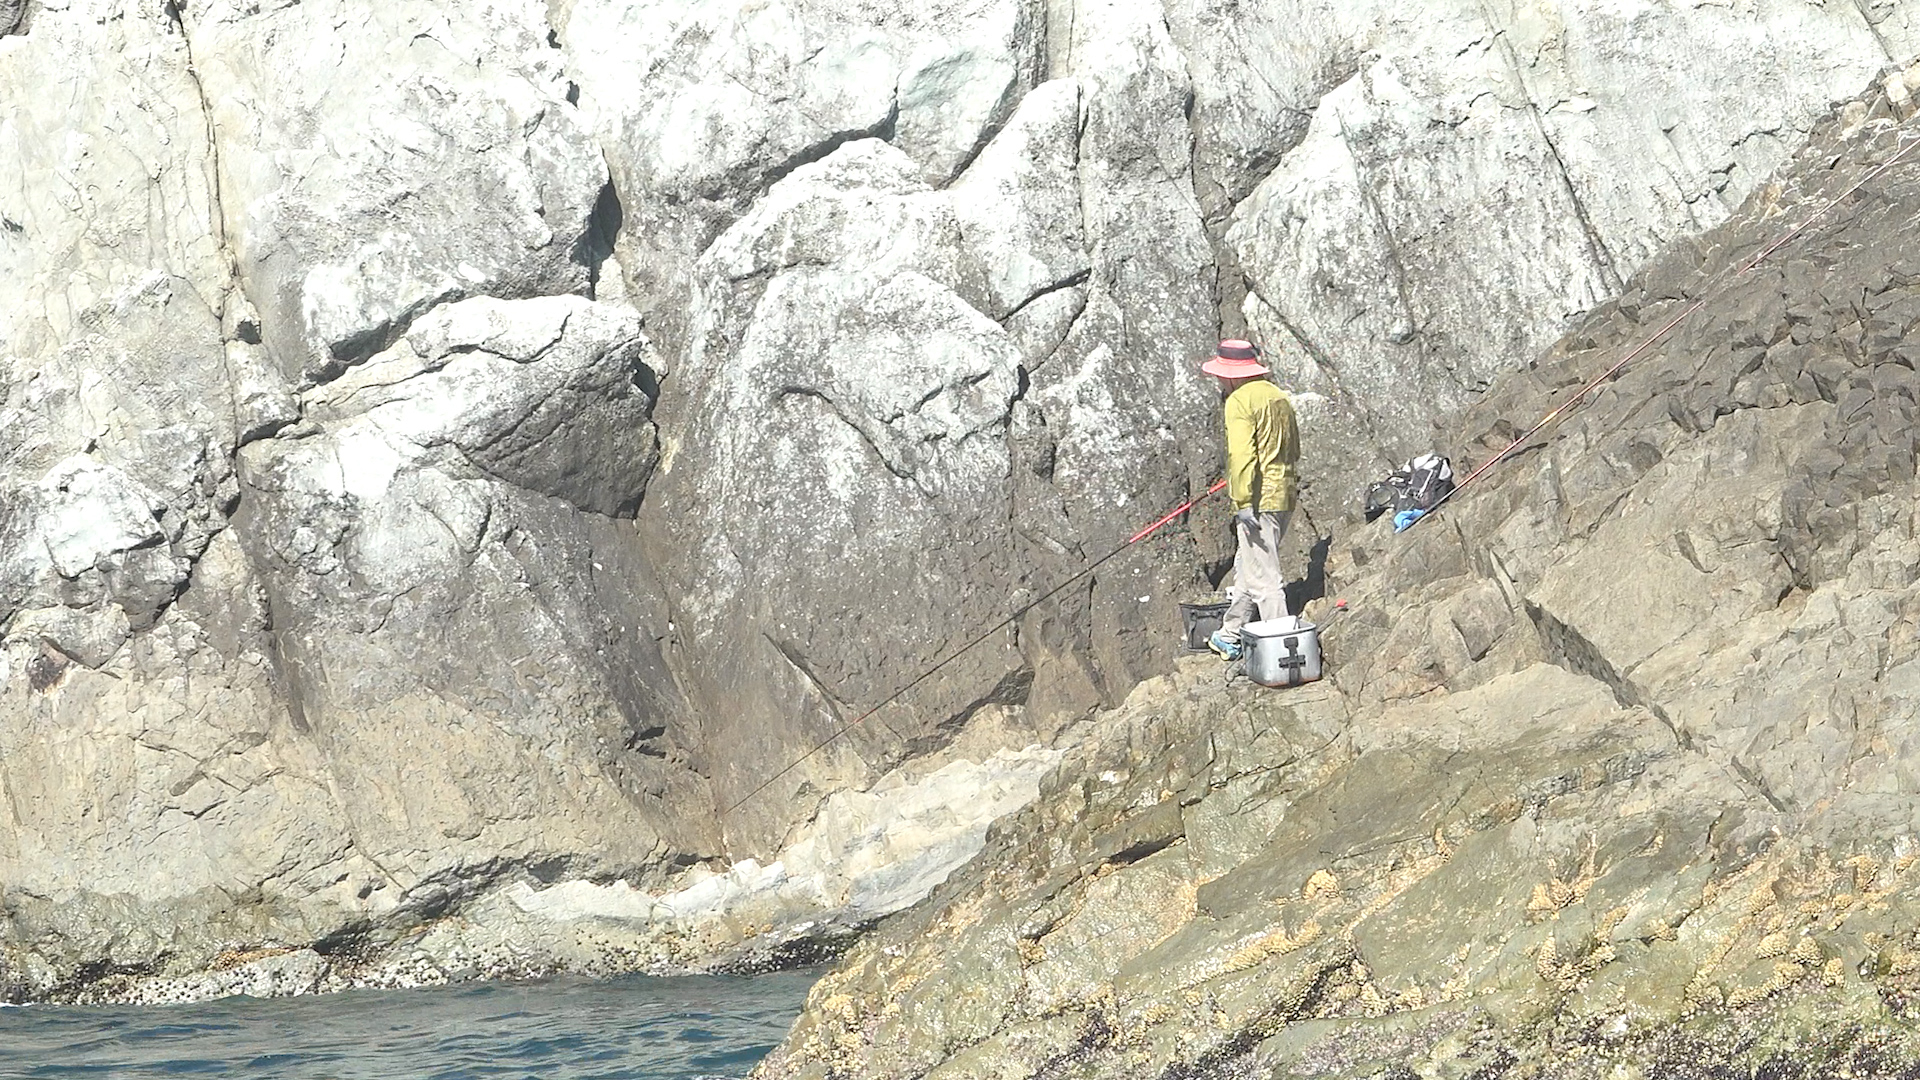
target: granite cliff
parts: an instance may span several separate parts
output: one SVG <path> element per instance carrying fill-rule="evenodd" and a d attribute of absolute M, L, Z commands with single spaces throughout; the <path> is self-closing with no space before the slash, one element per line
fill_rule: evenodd
<path fill-rule="evenodd" d="M 1726 222 L 1661 254 L 1526 370 L 1505 375 L 1459 421 L 1461 456 L 1482 460 L 1643 342 L 1658 343 L 1563 422 L 1409 533 L 1349 523 L 1333 530 L 1329 597 L 1315 602 L 1333 667 L 1330 680 L 1288 691 L 1223 680 L 1209 659 L 1142 686 L 1044 779 L 1035 803 L 995 826 L 981 855 L 916 908 L 889 920 L 817 986 L 788 1043 L 755 1075 L 773 1077 L 1771 1078 L 1912 1076 L 1920 1064 L 1920 758 L 1920 540 L 1914 522 L 1920 304 L 1920 130 L 1902 86 L 1850 104 Z"/>
<path fill-rule="evenodd" d="M 974 633 L 1205 482 L 1216 465 L 1210 391 L 1192 363 L 1224 329 L 1265 339 L 1300 396 L 1314 468 L 1299 546 L 1331 536 L 1360 479 L 1434 439 L 1589 311 L 1620 300 L 1632 276 L 1726 218 L 1803 145 L 1819 120 L 1920 50 L 1920 9 L 1907 2 L 1687 4 L 1126 0 L 963 0 L 911 7 L 832 0 L 459 0 L 443 3 L 24 0 L 0 11 L 0 664 L 0 994 L 10 998 L 169 998 L 548 971 L 676 967 L 797 947 L 909 904 L 980 847 L 989 821 L 1026 803 L 1096 711 L 1174 667 L 1173 603 L 1205 588 L 1227 553 L 1210 521 L 1111 565 L 742 804 L 760 782 Z M 1600 598 L 1565 584 L 1550 624 L 1589 636 Z"/>

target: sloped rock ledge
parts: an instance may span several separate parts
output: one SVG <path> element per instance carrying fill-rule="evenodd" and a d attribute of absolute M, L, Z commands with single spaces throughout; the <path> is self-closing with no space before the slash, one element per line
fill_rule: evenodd
<path fill-rule="evenodd" d="M 984 852 L 918 908 L 886 922 L 815 988 L 802 1020 L 757 1077 L 1534 1077 L 1907 1076 L 1920 1061 L 1920 658 L 1914 424 L 1920 313 L 1920 155 L 1869 183 L 1761 269 L 1734 280 L 1732 270 L 1920 136 L 1899 102 L 1877 95 L 1842 109 L 1797 159 L 1717 229 L 1669 251 L 1526 372 L 1505 379 L 1467 415 L 1467 461 L 1494 449 L 1699 296 L 1709 300 L 1698 318 L 1439 517 L 1398 538 L 1383 523 L 1338 534 L 1327 576 L 1352 613 L 1320 607 L 1332 680 L 1284 693 L 1228 682 L 1205 660 L 1140 690 L 1046 778 L 1036 803 L 994 829 Z"/>

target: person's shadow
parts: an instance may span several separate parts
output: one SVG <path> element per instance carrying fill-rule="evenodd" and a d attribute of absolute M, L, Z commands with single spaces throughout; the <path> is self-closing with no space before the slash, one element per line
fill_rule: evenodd
<path fill-rule="evenodd" d="M 1310 549 L 1308 565 L 1303 579 L 1288 583 L 1285 587 L 1285 594 L 1288 611 L 1298 614 L 1309 601 L 1324 598 L 1326 593 L 1325 568 L 1330 547 L 1331 535 L 1320 537 Z"/>
<path fill-rule="evenodd" d="M 1288 583 L 1284 589 L 1288 612 L 1299 613 L 1307 602 L 1323 598 L 1326 594 L 1325 569 L 1332 535 L 1318 537 L 1308 553 L 1309 559 L 1305 574 L 1302 579 Z M 1218 591 L 1232 574 L 1233 558 L 1230 552 L 1227 557 L 1207 565 L 1204 571 L 1211 587 Z"/>

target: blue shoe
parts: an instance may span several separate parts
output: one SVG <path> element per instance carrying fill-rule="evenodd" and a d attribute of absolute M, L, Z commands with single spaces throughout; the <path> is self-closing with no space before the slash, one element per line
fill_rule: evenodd
<path fill-rule="evenodd" d="M 1208 639 L 1208 647 L 1225 661 L 1237 660 L 1241 657 L 1243 649 L 1238 632 L 1231 632 L 1224 630 L 1216 630 Z"/>

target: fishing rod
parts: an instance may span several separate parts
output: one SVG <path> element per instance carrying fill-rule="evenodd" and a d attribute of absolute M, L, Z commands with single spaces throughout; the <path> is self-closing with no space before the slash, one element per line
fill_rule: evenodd
<path fill-rule="evenodd" d="M 722 817 L 733 813 L 789 772 L 934 675 L 1029 612 L 1222 489 L 1226 483 L 1224 479 L 1169 512 L 960 647 L 783 767 L 725 810 Z M 1710 297 L 1703 295 L 1669 320 L 1631 352 L 1555 407 L 1524 433 L 1471 471 L 1461 482 L 1412 520 L 1407 527 L 1415 527 L 1591 394 L 1665 339 L 1674 329 L 1705 307 Z M 1905 146 L 1798 225 L 1766 247 L 1728 278 L 1729 282 L 1746 275 L 1873 180 L 1890 170 L 1920 143 L 1918 139 Z"/>
<path fill-rule="evenodd" d="M 952 663 L 966 653 L 989 639 L 1036 607 L 1057 595 L 1104 564 L 1156 532 L 1226 486 L 1224 479 L 1215 483 L 1204 492 L 1189 499 L 1131 536 L 1124 542 L 1060 582 L 1043 594 L 1021 606 L 999 622 L 953 651 L 934 665 L 894 691 L 884 699 L 838 729 L 772 775 L 726 809 L 721 817 L 730 815 L 785 775 Z"/>
<path fill-rule="evenodd" d="M 1471 471 L 1460 483 L 1441 496 L 1433 505 L 1418 513 L 1405 527 L 1413 528 L 1564 414 L 1598 387 L 1618 374 L 1629 364 L 1649 351 L 1678 326 L 1702 309 L 1710 298 L 1704 294 L 1661 327 L 1638 347 L 1549 412 L 1537 423 L 1493 456 Z M 1731 282 L 1743 277 L 1870 182 L 1889 170 L 1920 143 L 1916 140 L 1908 143 L 1889 159 L 1868 173 L 1805 220 L 1762 250 L 1726 280 Z"/>

